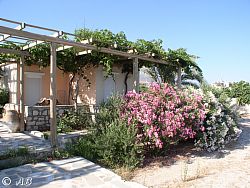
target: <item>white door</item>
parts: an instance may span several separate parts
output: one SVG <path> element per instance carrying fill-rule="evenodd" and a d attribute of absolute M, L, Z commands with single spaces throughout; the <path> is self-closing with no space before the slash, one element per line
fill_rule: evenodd
<path fill-rule="evenodd" d="M 114 92 L 115 94 L 115 83 L 112 77 L 109 77 L 105 79 L 104 82 L 104 101 L 108 100 L 106 99 L 109 98 Z"/>
<path fill-rule="evenodd" d="M 41 99 L 42 88 L 41 83 L 42 85 L 42 77 L 40 76 L 31 76 L 27 74 L 25 76 L 25 84 L 24 82 L 25 89 L 25 93 L 24 97 L 25 105 L 33 106 L 34 105 Z"/>

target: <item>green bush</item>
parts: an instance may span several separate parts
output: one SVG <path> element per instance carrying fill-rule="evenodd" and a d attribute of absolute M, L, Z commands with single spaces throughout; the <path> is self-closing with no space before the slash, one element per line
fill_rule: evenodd
<path fill-rule="evenodd" d="M 101 105 L 99 109 L 99 112 L 96 116 L 96 122 L 94 125 L 94 130 L 86 136 L 80 139 L 78 143 L 73 146 L 71 151 L 76 155 L 79 155 L 93 161 L 98 161 L 107 166 L 112 167 L 120 167 L 133 168 L 141 163 L 143 158 L 142 146 L 137 143 L 137 129 L 135 126 L 131 125 L 128 127 L 124 121 L 120 119 L 119 110 L 121 106 L 122 102 L 122 98 L 118 96 L 112 96 L 109 100 Z"/>
<path fill-rule="evenodd" d="M 116 166 L 123 166 L 129 168 L 133 168 L 140 164 L 142 160 L 142 146 L 138 145 L 136 136 L 137 134 L 137 130 L 133 125 L 128 127 L 125 123 L 119 120 L 115 120 L 117 121 L 112 122 L 108 128 L 101 134 L 98 136 L 95 142 L 96 143 L 98 156 L 102 157 L 101 158 L 101 162 L 109 166 L 115 167 Z"/>
<path fill-rule="evenodd" d="M 8 90 L 0 88 L 0 115 L 2 112 L 2 110 L 5 104 L 9 102 L 9 94 Z"/>
<path fill-rule="evenodd" d="M 92 120 L 90 114 L 86 113 L 82 112 L 84 111 L 81 111 L 77 112 L 65 112 L 59 120 L 57 125 L 57 129 L 58 133 L 62 133 L 69 132 L 73 130 L 82 130 L 82 129 L 90 127 L 92 123 Z"/>
<path fill-rule="evenodd" d="M 237 98 L 238 103 L 239 105 L 250 104 L 250 83 L 244 81 L 240 81 L 233 84 L 229 87 L 224 89 L 224 91 L 229 97 L 233 98 Z"/>
<path fill-rule="evenodd" d="M 72 145 L 68 145 L 68 150 L 72 155 L 81 156 L 91 161 L 96 162 L 98 158 L 97 151 L 95 143 L 95 139 L 94 136 L 96 136 L 92 133 L 88 133 L 90 134 L 85 135 L 77 141 L 78 142 Z"/>
<path fill-rule="evenodd" d="M 142 147 L 137 142 L 137 136 L 136 138 L 137 131 L 134 126 L 127 127 L 127 125 L 121 121 L 117 120 L 108 125 L 107 128 L 101 131 L 95 131 L 80 139 L 77 144 L 74 144 L 72 151 L 75 155 L 79 155 L 85 158 L 90 160 L 99 162 L 104 165 L 114 168 L 119 167 L 134 168 L 142 162 L 143 156 Z"/>
<path fill-rule="evenodd" d="M 100 128 L 101 129 L 106 128 L 106 126 L 107 126 L 116 119 L 120 119 L 120 111 L 123 100 L 121 96 L 117 95 L 113 95 L 105 102 L 101 103 L 101 104 L 99 107 L 99 111 L 96 115 L 94 127 L 98 129 Z"/>
<path fill-rule="evenodd" d="M 20 156 L 25 156 L 29 154 L 29 151 L 27 147 L 26 146 L 24 147 L 20 147 L 16 149 L 10 149 L 5 152 L 5 153 L 0 156 L 0 160 L 6 159 L 13 158 Z"/>
<path fill-rule="evenodd" d="M 0 106 L 4 106 L 5 104 L 9 102 L 9 94 L 8 90 L 4 89 L 1 88 L 0 91 Z"/>

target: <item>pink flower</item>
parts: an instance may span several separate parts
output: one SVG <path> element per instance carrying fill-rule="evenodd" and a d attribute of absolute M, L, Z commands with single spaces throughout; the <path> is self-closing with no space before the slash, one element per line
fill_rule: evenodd
<path fill-rule="evenodd" d="M 140 94 L 132 92 L 128 92 L 128 94 L 124 97 L 125 101 L 124 105 L 122 108 L 121 118 L 127 118 L 128 125 L 133 122 L 138 122 L 138 131 L 141 135 L 142 132 L 141 141 L 149 142 L 153 144 L 158 148 L 162 148 L 165 141 L 169 142 L 169 141 L 173 140 L 174 141 L 177 137 L 185 139 L 194 137 L 196 133 L 195 130 L 199 129 L 203 131 L 205 128 L 201 125 L 205 117 L 205 106 L 201 103 L 202 97 L 194 93 L 188 91 L 184 91 L 176 90 L 174 88 L 167 84 L 160 85 L 154 82 L 150 87 L 148 92 L 144 92 Z"/>

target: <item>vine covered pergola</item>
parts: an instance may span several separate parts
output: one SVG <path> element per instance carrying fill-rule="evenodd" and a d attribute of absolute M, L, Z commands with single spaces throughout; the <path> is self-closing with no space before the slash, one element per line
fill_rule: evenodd
<path fill-rule="evenodd" d="M 168 64 L 168 62 L 161 59 L 157 59 L 152 56 L 142 55 L 137 54 L 132 50 L 127 50 L 127 52 L 111 48 L 101 47 L 91 44 L 93 39 L 84 40 L 80 41 L 70 40 L 70 37 L 76 37 L 76 35 L 66 32 L 62 31 L 29 24 L 6 19 L 0 18 L 1 25 L 0 26 L 0 42 L 1 46 L 11 43 L 17 44 L 20 48 L 10 48 L 0 47 L 0 54 L 12 54 L 19 57 L 19 61 L 14 62 L 19 63 L 20 67 L 19 77 L 20 89 L 19 105 L 20 105 L 19 111 L 20 117 L 20 131 L 24 131 L 24 72 L 25 58 L 33 55 L 28 52 L 29 49 L 45 43 L 50 45 L 50 120 L 51 142 L 52 147 L 57 147 L 56 120 L 56 82 L 57 52 L 65 50 L 74 47 L 81 50 L 77 51 L 77 55 L 83 55 L 91 53 L 93 51 L 97 51 L 102 53 L 127 59 L 132 59 L 133 65 L 133 69 L 134 91 L 139 92 L 139 61 L 144 61 L 159 64 Z M 52 31 L 52 34 L 44 34 Z M 14 27 L 10 27 L 11 24 Z"/>

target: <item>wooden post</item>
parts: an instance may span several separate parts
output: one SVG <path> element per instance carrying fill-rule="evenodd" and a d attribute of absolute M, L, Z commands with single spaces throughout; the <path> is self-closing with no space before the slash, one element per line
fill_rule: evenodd
<path fill-rule="evenodd" d="M 20 82 L 20 103 L 19 101 L 20 107 L 20 131 L 23 132 L 24 130 L 24 110 L 25 112 L 24 105 L 24 64 L 25 62 L 24 55 L 21 55 L 20 62 L 20 72 L 19 76 Z"/>
<path fill-rule="evenodd" d="M 180 88 L 181 88 L 181 68 L 179 65 L 178 69 L 178 73 L 177 77 L 178 75 L 177 80 L 177 87 Z"/>
<path fill-rule="evenodd" d="M 133 88 L 134 86 L 133 90 L 138 93 L 139 93 L 139 71 L 138 58 L 134 58 L 133 61 L 133 81 L 134 79 Z"/>
<path fill-rule="evenodd" d="M 55 43 L 51 43 L 50 48 L 50 86 L 50 124 L 51 140 L 51 144 L 53 148 L 56 148 L 57 146 L 57 130 L 56 109 L 56 66 L 57 68 L 56 61 L 56 45 Z"/>

